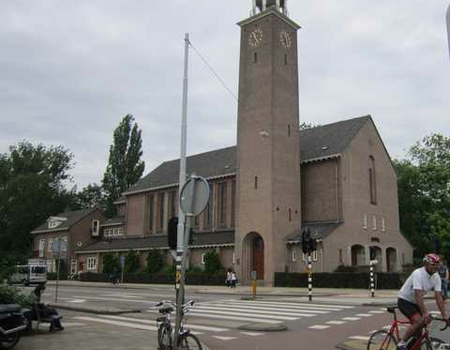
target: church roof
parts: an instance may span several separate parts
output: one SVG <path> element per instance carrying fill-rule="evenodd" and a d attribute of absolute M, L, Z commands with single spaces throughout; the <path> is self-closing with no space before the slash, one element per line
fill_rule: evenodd
<path fill-rule="evenodd" d="M 300 162 L 305 162 L 329 157 L 342 153 L 366 122 L 372 118 L 369 116 L 364 116 L 303 130 L 300 131 Z M 194 172 L 199 175 L 207 179 L 235 175 L 237 171 L 236 152 L 236 146 L 233 146 L 187 157 L 186 164 L 187 168 L 185 172 L 190 173 Z M 147 175 L 139 180 L 136 184 L 124 192 L 125 195 L 157 188 L 177 185 L 179 180 L 179 159 L 164 162 Z"/>

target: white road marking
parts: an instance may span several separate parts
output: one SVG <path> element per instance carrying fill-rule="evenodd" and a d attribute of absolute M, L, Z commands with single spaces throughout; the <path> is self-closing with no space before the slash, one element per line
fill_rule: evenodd
<path fill-rule="evenodd" d="M 371 310 L 373 311 L 369 311 L 369 313 L 376 314 L 382 314 L 386 312 L 387 311 L 375 310 Z"/>
<path fill-rule="evenodd" d="M 362 319 L 359 317 L 345 317 L 343 318 L 342 319 L 342 320 L 349 321 L 356 321 Z"/>
<path fill-rule="evenodd" d="M 244 313 L 234 312 L 215 310 L 198 310 L 194 309 L 189 312 L 189 313 L 194 316 L 198 313 L 204 314 L 215 314 L 224 315 L 241 316 L 241 315 L 245 316 L 258 317 L 267 319 L 284 320 L 296 320 L 299 318 L 293 317 L 282 316 L 270 315 L 261 315 L 254 313 Z M 308 315 L 311 316 L 313 315 Z"/>
<path fill-rule="evenodd" d="M 282 316 L 301 317 L 310 317 L 315 316 L 315 314 L 305 313 L 290 313 L 284 312 L 270 311 L 255 309 L 257 308 L 250 309 L 246 307 L 242 307 L 238 309 L 234 309 L 226 307 L 206 306 L 198 306 L 193 309 L 195 310 L 205 311 L 210 310 L 220 310 L 232 312 L 236 311 L 240 314 L 261 314 L 266 315 L 270 318 L 270 315 Z"/>
<path fill-rule="evenodd" d="M 346 323 L 348 322 L 342 321 L 329 321 L 325 322 L 326 324 L 337 325 L 341 325 Z"/>
<path fill-rule="evenodd" d="M 69 303 L 82 303 L 87 301 L 84 299 L 74 299 L 72 300 L 68 300 Z"/>
<path fill-rule="evenodd" d="M 272 302 L 256 301 L 234 300 L 229 300 L 234 304 L 242 304 L 265 305 L 269 305 L 279 307 L 287 307 L 292 309 L 305 308 L 315 308 L 334 311 L 339 311 L 343 309 L 348 309 L 355 308 L 352 306 L 330 305 L 319 304 L 301 303 L 284 303 Z"/>
<path fill-rule="evenodd" d="M 371 317 L 374 315 L 372 314 L 366 314 L 360 313 L 362 314 L 357 314 L 354 316 L 361 317 Z"/>
<path fill-rule="evenodd" d="M 85 297 L 77 296 L 73 296 L 77 298 L 82 298 L 92 300 L 97 300 L 116 301 L 134 302 L 141 303 L 151 304 L 155 304 L 159 303 L 157 301 L 153 301 L 136 299 L 132 299 L 116 298 L 96 297 L 92 296 L 94 297 L 83 296 Z"/>
<path fill-rule="evenodd" d="M 265 333 L 261 332 L 262 333 L 250 332 L 240 332 L 240 333 L 245 335 L 254 336 L 265 335 Z"/>
<path fill-rule="evenodd" d="M 368 336 L 352 336 L 348 338 L 358 340 L 368 341 L 370 337 Z"/>
<path fill-rule="evenodd" d="M 155 324 L 155 320 L 151 320 L 136 318 L 127 317 L 111 315 L 105 315 L 101 317 L 104 317 L 109 319 L 113 319 L 127 321 L 132 321 L 147 324 Z M 221 332 L 229 331 L 230 329 L 226 328 L 222 328 L 209 326 L 205 326 L 192 324 L 185 324 L 185 328 L 190 329 L 196 329 L 208 331 Z"/>
<path fill-rule="evenodd" d="M 237 339 L 236 337 L 232 337 L 220 336 L 211 336 L 213 337 L 220 340 L 227 341 L 235 339 Z"/>
<path fill-rule="evenodd" d="M 261 323 L 276 324 L 281 323 L 281 321 L 269 320 L 261 318 L 244 317 L 234 316 L 219 315 L 207 314 L 200 313 L 191 311 L 191 315 L 197 317 L 212 318 L 228 320 L 247 321 Z"/>
<path fill-rule="evenodd" d="M 224 307 L 228 310 L 233 309 L 244 310 L 242 309 L 257 310 L 266 310 L 275 312 L 275 314 L 284 315 L 291 315 L 296 314 L 296 312 L 308 313 L 321 314 L 325 314 L 330 313 L 330 311 L 326 311 L 314 309 L 286 309 L 274 307 L 264 307 L 253 305 L 244 305 L 246 306 L 239 305 L 235 305 L 216 303 L 212 303 L 214 304 L 202 305 L 202 307 Z M 196 308 L 199 306 L 195 305 L 194 307 Z"/>
<path fill-rule="evenodd" d="M 312 329 L 316 329 L 321 330 L 330 328 L 330 326 L 322 325 L 313 325 L 315 326 L 310 326 L 307 328 Z"/>
<path fill-rule="evenodd" d="M 63 326 L 66 327 L 73 327 L 80 326 L 84 326 L 87 324 L 82 323 L 72 322 L 64 322 Z"/>

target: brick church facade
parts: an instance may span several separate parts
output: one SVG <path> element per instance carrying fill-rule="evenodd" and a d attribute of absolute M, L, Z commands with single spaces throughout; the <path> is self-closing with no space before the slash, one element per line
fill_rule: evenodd
<path fill-rule="evenodd" d="M 235 269 L 243 283 L 248 282 L 251 271 L 257 271 L 258 278 L 268 285 L 273 284 L 274 272 L 297 272 L 305 270 L 305 263 L 301 248 L 301 227 L 309 227 L 318 242 L 318 248 L 313 257 L 314 270 L 318 272 L 332 272 L 340 265 L 364 267 L 373 259 L 380 261 L 376 268 L 381 271 L 399 271 L 412 262 L 412 248 L 400 232 L 399 222 L 396 173 L 388 153 L 371 116 L 364 116 L 303 130 L 299 128 L 298 65 L 297 31 L 300 27 L 287 16 L 286 0 L 258 0 L 253 2 L 252 16 L 239 23 L 241 33 L 237 145 L 187 157 L 187 173 L 193 172 L 208 179 L 211 190 L 208 208 L 191 223 L 195 229 L 194 240 L 189 253 L 189 264 L 202 267 L 204 254 L 213 248 L 217 251 L 224 267 Z M 149 250 L 156 249 L 166 252 L 167 262 L 171 262 L 167 244 L 167 222 L 178 212 L 178 191 L 179 159 L 163 163 L 127 190 L 117 202 L 118 217 L 102 223 L 100 237 L 96 242 L 84 245 L 75 252 L 77 266 L 86 266 L 78 262 L 96 259 L 95 271 L 101 271 L 102 256 L 107 253 L 122 255 L 131 249 L 139 252 L 143 263 Z M 114 235 L 114 228 L 120 229 L 121 235 Z"/>

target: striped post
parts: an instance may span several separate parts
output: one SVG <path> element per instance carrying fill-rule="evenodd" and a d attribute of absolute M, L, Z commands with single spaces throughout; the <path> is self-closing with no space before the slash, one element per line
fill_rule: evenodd
<path fill-rule="evenodd" d="M 374 298 L 375 285 L 374 282 L 374 266 L 372 262 L 370 264 L 370 281 L 371 293 L 371 297 Z"/>
<path fill-rule="evenodd" d="M 308 293 L 309 301 L 312 301 L 312 260 L 311 255 L 309 252 L 307 256 L 308 260 Z"/>

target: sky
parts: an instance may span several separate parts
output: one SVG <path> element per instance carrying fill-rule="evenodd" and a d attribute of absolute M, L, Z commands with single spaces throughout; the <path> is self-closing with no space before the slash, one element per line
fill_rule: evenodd
<path fill-rule="evenodd" d="M 178 158 L 180 153 L 180 135 L 184 42 L 184 34 L 189 32 L 192 43 L 235 95 L 238 88 L 240 31 L 236 23 L 249 17 L 252 0 L 150 0 L 15 0 L 2 2 L 0 14 L 0 153 L 7 153 L 10 146 L 24 140 L 49 146 L 63 145 L 74 154 L 76 165 L 71 172 L 73 183 L 80 189 L 90 183 L 100 183 L 104 173 L 114 130 L 125 115 L 131 112 L 142 131 L 144 159 L 147 173 L 164 161 Z M 288 0 L 289 17 L 301 26 L 298 36 L 299 56 L 299 91 L 300 121 L 321 125 L 368 114 L 372 116 L 392 158 L 404 158 L 408 149 L 417 141 L 432 133 L 450 134 L 450 61 L 445 17 L 450 0 Z M 189 56 L 188 155 L 236 145 L 237 103 L 192 49 Z"/>

